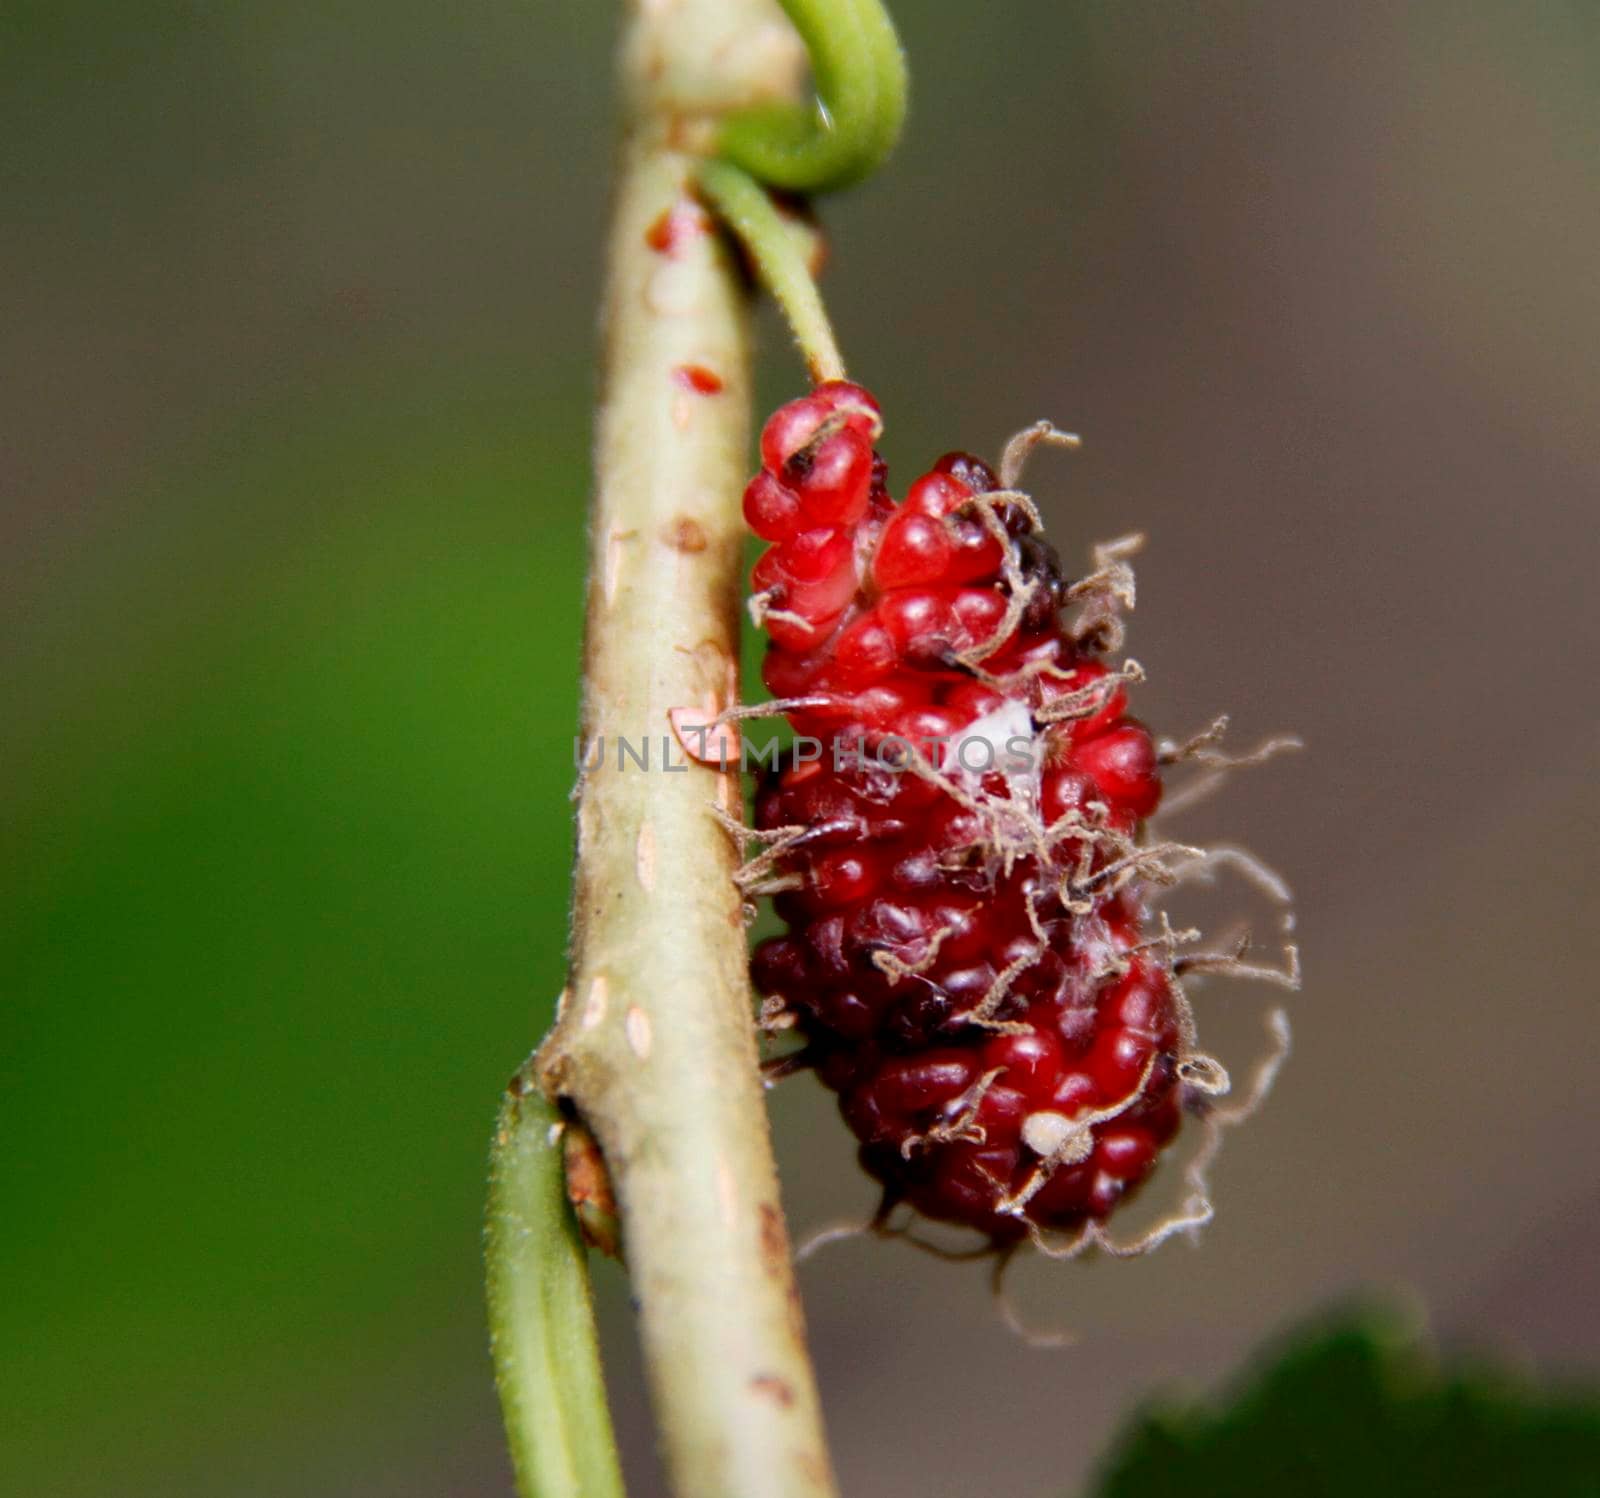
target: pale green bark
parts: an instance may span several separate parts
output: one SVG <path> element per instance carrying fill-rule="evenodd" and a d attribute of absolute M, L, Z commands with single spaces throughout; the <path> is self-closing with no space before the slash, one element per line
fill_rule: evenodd
<path fill-rule="evenodd" d="M 649 244 L 651 227 L 688 202 L 691 174 L 723 111 L 791 91 L 800 59 L 793 34 L 769 0 L 635 0 L 623 59 L 628 118 L 610 241 L 604 331 L 604 376 L 592 518 L 583 733 L 590 743 L 604 737 L 606 756 L 580 783 L 571 978 L 555 1029 L 538 1057 L 547 1091 L 571 1099 L 601 1145 L 617 1191 L 627 1263 L 666 1466 L 680 1498 L 811 1498 L 834 1491 L 778 1191 L 759 1073 L 734 846 L 711 808 L 740 813 L 738 778 L 688 763 L 668 721 L 672 708 L 718 709 L 736 702 L 743 529 L 740 511 L 750 433 L 749 305 L 739 275 L 719 234 L 690 232 L 665 253 Z M 617 739 L 650 744 L 651 769 L 618 768 Z M 716 376 L 721 390 L 700 394 L 681 375 L 689 366 Z M 667 741 L 675 770 L 661 767 Z"/>

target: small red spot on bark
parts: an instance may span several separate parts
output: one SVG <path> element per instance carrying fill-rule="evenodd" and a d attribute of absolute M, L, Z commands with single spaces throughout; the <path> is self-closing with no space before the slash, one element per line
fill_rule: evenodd
<path fill-rule="evenodd" d="M 751 1379 L 750 1386 L 754 1392 L 771 1399 L 782 1408 L 788 1409 L 794 1405 L 796 1397 L 793 1387 L 782 1377 L 770 1374 L 759 1374 Z"/>
<path fill-rule="evenodd" d="M 690 516 L 681 516 L 663 529 L 663 539 L 676 550 L 690 555 L 704 551 L 709 543 L 704 528 Z"/>
<path fill-rule="evenodd" d="M 646 233 L 646 243 L 653 250 L 669 256 L 676 256 L 683 246 L 697 237 L 709 232 L 709 222 L 705 211 L 700 205 L 685 199 L 676 203 L 657 218 Z"/>
<path fill-rule="evenodd" d="M 672 374 L 676 382 L 685 388 L 701 395 L 713 395 L 721 392 L 724 387 L 723 379 L 712 370 L 703 365 L 695 364 L 677 366 Z"/>

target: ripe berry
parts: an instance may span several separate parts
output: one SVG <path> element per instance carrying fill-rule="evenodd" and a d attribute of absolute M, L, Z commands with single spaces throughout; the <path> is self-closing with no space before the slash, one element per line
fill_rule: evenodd
<path fill-rule="evenodd" d="M 778 410 L 761 433 L 762 471 L 746 490 L 745 511 L 756 534 L 774 543 L 754 568 L 771 640 L 762 676 L 774 694 L 808 700 L 788 710 L 795 730 L 824 740 L 822 758 L 789 762 L 763 775 L 756 797 L 756 830 L 778 839 L 776 909 L 789 931 L 756 947 L 751 970 L 758 991 L 792 1020 L 888 1198 L 1009 1243 L 1033 1231 L 1082 1228 L 1107 1216 L 1139 1186 L 1179 1127 L 1189 1020 L 1167 947 L 1148 941 L 1137 888 L 1103 872 L 1128 867 L 1141 822 L 1160 802 L 1160 767 L 1149 731 L 1127 715 L 1123 680 L 1060 618 L 1068 592 L 1055 551 L 1034 529 L 1028 506 L 999 498 L 995 472 L 970 454 L 947 453 L 894 505 L 873 445 L 882 427 L 878 404 L 860 387 L 835 381 Z"/>
<path fill-rule="evenodd" d="M 887 526 L 875 552 L 872 567 L 872 580 L 878 588 L 885 591 L 939 581 L 949 581 L 947 574 L 955 546 L 949 530 L 940 520 L 903 509 Z"/>
<path fill-rule="evenodd" d="M 1149 816 L 1160 801 L 1161 789 L 1156 754 L 1148 731 L 1133 719 L 1125 720 L 1085 743 L 1076 751 L 1074 764 L 1093 778 L 1100 791 L 1113 806 L 1138 818 Z"/>
<path fill-rule="evenodd" d="M 823 439 L 808 453 L 804 465 L 794 464 L 794 488 L 808 522 L 815 525 L 852 525 L 863 516 L 868 506 L 874 454 L 867 439 L 855 430 L 844 428 Z"/>
<path fill-rule="evenodd" d="M 770 550 L 757 562 L 752 579 L 753 589 L 769 595 L 773 605 L 814 625 L 838 615 L 855 594 L 857 584 L 851 535 L 843 529 L 823 528 L 803 531 Z"/>
<path fill-rule="evenodd" d="M 861 387 L 838 380 L 818 386 L 811 395 L 783 406 L 767 423 L 760 438 L 764 469 L 777 474 L 799 457 L 827 430 L 845 428 L 864 438 L 869 447 L 881 432 L 881 416 L 876 400 Z"/>
<path fill-rule="evenodd" d="M 802 522 L 799 497 L 771 473 L 764 470 L 747 486 L 743 501 L 743 511 L 746 522 L 761 539 L 777 542 L 789 539 L 799 528 Z"/>
<path fill-rule="evenodd" d="M 981 459 L 963 452 L 950 452 L 938 459 L 933 466 L 932 472 L 948 474 L 960 482 L 972 493 L 986 493 L 998 488 L 998 480 L 993 470 Z"/>

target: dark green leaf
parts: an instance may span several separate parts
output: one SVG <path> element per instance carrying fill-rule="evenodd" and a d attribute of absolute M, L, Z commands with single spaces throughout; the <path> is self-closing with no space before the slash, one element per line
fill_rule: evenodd
<path fill-rule="evenodd" d="M 1162 1401 L 1144 1412 L 1122 1436 L 1095 1490 L 1103 1498 L 1249 1498 L 1253 1495 L 1291 1495 L 1295 1498 L 1519 1498 L 1523 1495 L 1561 1498 L 1600 1494 L 1600 1403 L 1574 1393 L 1553 1393 L 1487 1368 L 1440 1371 L 1423 1345 L 1396 1317 L 1350 1312 L 1303 1329 L 1266 1358 L 1225 1407 Z"/>

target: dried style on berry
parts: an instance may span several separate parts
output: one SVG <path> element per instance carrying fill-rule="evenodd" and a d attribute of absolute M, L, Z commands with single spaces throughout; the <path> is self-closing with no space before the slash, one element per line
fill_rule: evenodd
<path fill-rule="evenodd" d="M 1090 576 L 1069 582 L 1028 498 L 1015 487 L 1029 450 L 1042 440 L 1074 441 L 1042 423 L 1014 439 L 997 473 L 975 456 L 946 454 L 895 504 L 874 446 L 882 428 L 878 403 L 860 386 L 832 381 L 777 411 L 761 434 L 762 469 L 743 497 L 747 523 L 771 545 L 753 571 L 752 614 L 771 636 L 763 678 L 809 753 L 794 752 L 758 786 L 753 857 L 742 875 L 751 894 L 771 894 L 789 930 L 757 947 L 752 971 L 768 1028 L 798 1030 L 805 1044 L 783 1068 L 808 1063 L 837 1095 L 866 1169 L 884 1185 L 886 1209 L 902 1201 L 931 1219 L 973 1227 L 1004 1248 L 1024 1238 L 1135 1250 L 1210 1215 L 1196 1164 L 1187 1201 L 1135 1245 L 1113 1245 L 1099 1226 L 1147 1177 L 1188 1111 L 1228 1121 L 1211 1099 L 1228 1087 L 1222 1068 L 1197 1050 L 1176 932 L 1145 903 L 1199 851 L 1150 842 L 1143 826 L 1162 800 L 1162 762 L 1189 754 L 1218 764 L 1213 735 L 1165 752 L 1126 707 L 1139 666 L 1107 658 L 1121 646 L 1120 610 L 1134 601 L 1128 542 L 1100 549 Z M 1195 963 L 1243 966 L 1237 953 Z"/>

